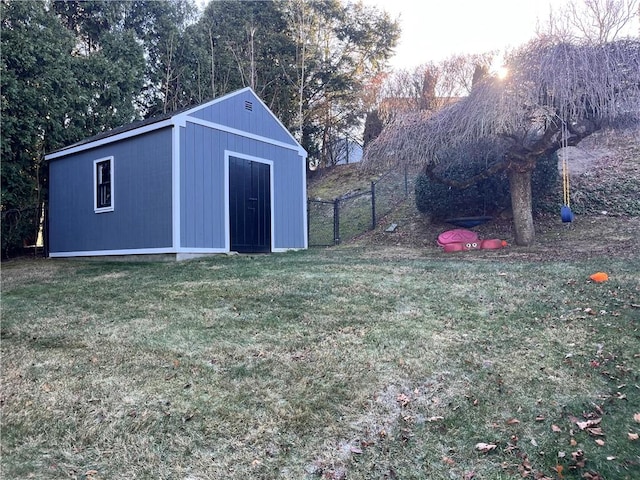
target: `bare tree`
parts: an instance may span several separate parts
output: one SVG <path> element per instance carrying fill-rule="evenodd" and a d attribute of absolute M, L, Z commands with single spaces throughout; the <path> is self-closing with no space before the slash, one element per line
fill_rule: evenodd
<path fill-rule="evenodd" d="M 496 56 L 497 52 L 490 51 L 480 54 L 455 55 L 447 59 L 440 63 L 440 81 L 437 87 L 437 93 L 439 97 L 457 97 L 464 96 L 469 94 L 474 84 L 482 75 L 487 73 L 493 61 Z"/>
<path fill-rule="evenodd" d="M 385 124 L 390 123 L 398 115 L 413 111 L 434 112 L 470 93 L 472 86 L 482 75 L 487 74 L 496 52 L 488 52 L 483 54 L 465 55 L 455 55 L 439 63 L 429 62 L 418 66 L 411 70 L 403 69 L 375 77 L 365 89 L 364 102 L 370 115 L 374 115 Z"/>
<path fill-rule="evenodd" d="M 570 0 L 565 7 L 555 12 L 550 9 L 547 27 L 538 33 L 543 36 L 552 36 L 564 40 L 577 40 L 591 43 L 600 44 L 620 39 L 633 22 L 640 20 L 640 0 Z"/>
<path fill-rule="evenodd" d="M 622 31 L 633 19 L 638 17 L 639 0 L 581 0 L 581 6 L 576 0 L 572 0 L 567 6 L 569 22 L 583 37 L 591 42 L 600 44 L 618 39 Z"/>
<path fill-rule="evenodd" d="M 438 81 L 440 73 L 438 66 L 432 63 L 426 63 L 411 70 L 403 69 L 394 72 L 386 77 L 377 90 L 376 107 L 384 122 L 389 122 L 398 114 L 409 111 L 430 110 L 434 108 L 433 101 L 435 97 L 435 87 Z"/>
<path fill-rule="evenodd" d="M 597 45 L 554 43 L 538 39 L 523 47 L 507 59 L 509 74 L 504 80 L 491 76 L 477 83 L 468 96 L 433 115 L 418 112 L 397 117 L 365 151 L 364 166 L 385 163 L 419 164 L 429 173 L 453 150 L 470 151 L 478 141 L 492 140 L 501 153 L 501 160 L 474 178 L 469 179 L 468 184 L 501 171 L 508 172 L 516 240 L 517 245 L 532 245 L 535 236 L 532 211 L 531 176 L 539 158 L 551 154 L 566 145 L 573 146 L 589 135 L 607 125 L 624 120 L 638 121 L 640 114 L 640 40 L 626 40 Z"/>

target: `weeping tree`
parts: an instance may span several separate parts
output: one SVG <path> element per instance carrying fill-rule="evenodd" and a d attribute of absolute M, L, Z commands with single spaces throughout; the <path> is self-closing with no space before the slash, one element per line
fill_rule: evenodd
<path fill-rule="evenodd" d="M 535 235 L 532 207 L 531 178 L 538 161 L 566 146 L 573 146 L 600 129 L 628 122 L 638 122 L 640 115 L 640 43 L 637 39 L 616 41 L 597 45 L 561 43 L 543 38 L 531 42 L 512 54 L 506 61 L 507 77 L 488 76 L 476 84 L 468 96 L 435 114 L 419 112 L 399 116 L 366 148 L 364 166 L 397 163 L 419 165 L 431 177 L 436 176 L 435 168 L 451 156 L 451 151 L 467 153 L 471 159 L 474 147 L 480 141 L 493 143 L 499 154 L 484 170 L 463 181 L 440 180 L 455 187 L 464 188 L 501 172 L 506 172 L 509 181 L 516 245 L 527 246 L 533 244 Z"/>

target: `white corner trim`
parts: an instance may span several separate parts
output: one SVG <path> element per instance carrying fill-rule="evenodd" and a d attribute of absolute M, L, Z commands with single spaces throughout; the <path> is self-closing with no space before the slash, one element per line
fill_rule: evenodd
<path fill-rule="evenodd" d="M 308 206 L 307 183 L 307 178 L 306 171 L 307 167 L 306 160 L 306 150 L 305 155 L 301 157 L 302 163 L 301 167 L 302 173 L 302 184 L 303 186 L 302 190 L 303 220 L 303 241 L 304 249 L 308 249 Z"/>
<path fill-rule="evenodd" d="M 181 168 L 180 164 L 181 162 L 180 153 L 181 149 L 180 138 L 181 140 L 180 130 L 182 127 L 174 124 L 172 134 L 172 150 L 171 154 L 172 170 L 172 177 L 171 181 L 172 189 L 172 244 L 174 249 L 179 249 L 181 245 Z"/>

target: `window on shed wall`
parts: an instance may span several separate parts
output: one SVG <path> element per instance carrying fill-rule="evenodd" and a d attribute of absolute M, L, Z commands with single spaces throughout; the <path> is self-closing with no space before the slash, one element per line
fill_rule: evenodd
<path fill-rule="evenodd" d="M 113 157 L 109 157 L 94 161 L 94 211 L 97 213 L 109 212 L 114 210 L 113 197 Z"/>

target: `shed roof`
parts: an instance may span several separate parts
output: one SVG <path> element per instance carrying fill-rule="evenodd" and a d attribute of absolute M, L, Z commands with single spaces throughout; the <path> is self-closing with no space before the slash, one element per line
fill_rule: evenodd
<path fill-rule="evenodd" d="M 75 143 L 50 152 L 47 156 L 52 154 L 83 145 L 89 144 L 99 140 L 147 126 L 166 120 L 170 119 L 179 112 L 171 112 L 164 114 L 158 115 L 150 118 L 132 122 L 132 123 L 120 126 L 110 130 L 99 133 Z"/>
<path fill-rule="evenodd" d="M 80 149 L 91 148 L 91 144 L 99 142 L 99 144 L 108 143 L 111 137 L 119 137 L 112 140 L 114 141 L 120 139 L 124 135 L 128 137 L 149 131 L 174 125 L 173 120 L 177 117 L 194 113 L 216 103 L 223 102 L 243 92 L 250 92 L 257 100 L 261 102 L 268 111 L 271 112 L 250 87 L 247 87 L 216 98 L 195 106 L 191 106 L 178 110 L 159 115 L 120 126 L 110 130 L 99 133 L 75 143 L 50 152 L 45 157 L 46 160 L 51 160 L 55 158 L 63 157 Z M 272 114 L 274 119 L 281 125 L 283 130 L 287 132 L 292 141 L 302 149 L 302 147 L 275 115 Z"/>

